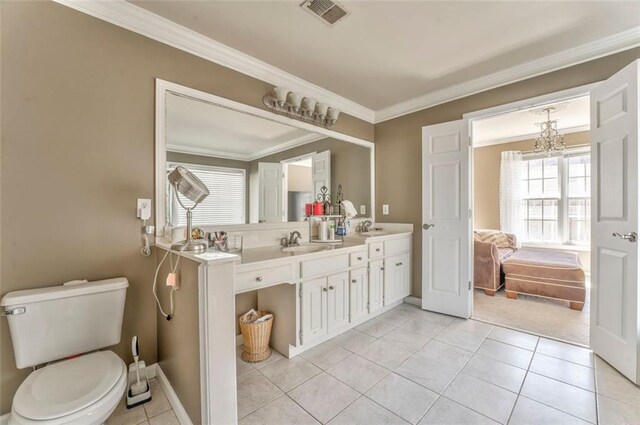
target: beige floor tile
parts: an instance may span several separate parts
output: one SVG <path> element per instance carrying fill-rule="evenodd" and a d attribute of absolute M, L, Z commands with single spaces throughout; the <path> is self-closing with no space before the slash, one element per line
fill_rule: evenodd
<path fill-rule="evenodd" d="M 180 424 L 173 410 L 169 410 L 157 416 L 150 418 L 149 421 L 150 425 L 180 425 Z"/>
<path fill-rule="evenodd" d="M 147 417 L 143 406 L 138 406 L 131 409 L 127 409 L 126 406 L 125 398 L 123 398 L 107 421 L 105 425 L 136 425 L 146 421 Z"/>
<path fill-rule="evenodd" d="M 357 399 L 359 398 L 360 394 L 335 378 L 323 372 L 291 391 L 288 395 L 298 404 L 322 423 L 326 423 Z"/>
<path fill-rule="evenodd" d="M 378 340 L 362 349 L 357 353 L 361 356 L 390 370 L 393 370 L 414 353 L 404 348 L 390 344 L 382 340 Z"/>
<path fill-rule="evenodd" d="M 640 388 L 625 377 L 619 374 L 614 374 L 603 372 L 598 372 L 596 377 L 597 383 L 598 394 L 605 396 L 609 398 L 635 406 L 640 406 Z"/>
<path fill-rule="evenodd" d="M 159 384 L 157 379 L 150 379 L 150 384 L 152 397 L 151 401 L 148 402 L 143 405 L 148 418 L 151 418 L 169 410 L 172 408 L 169 402 Z"/>
<path fill-rule="evenodd" d="M 593 356 L 591 351 L 587 349 L 569 344 L 543 338 L 541 338 L 538 344 L 536 351 L 547 355 L 576 363 L 593 368 Z"/>
<path fill-rule="evenodd" d="M 406 349 L 415 353 L 431 339 L 427 336 L 415 333 L 403 328 L 396 328 L 379 339 L 381 340 Z"/>
<path fill-rule="evenodd" d="M 237 386 L 237 393 L 238 415 L 239 420 L 283 394 L 281 390 L 264 376 L 260 372 L 256 371 L 238 379 Z"/>
<path fill-rule="evenodd" d="M 444 390 L 459 372 L 462 367 L 453 367 L 447 366 L 437 361 L 430 359 L 426 353 L 421 351 L 410 357 L 398 367 L 395 369 L 395 373 L 423 386 L 437 393 L 442 393 Z"/>
<path fill-rule="evenodd" d="M 285 394 L 272 401 L 268 404 L 245 417 L 238 422 L 239 425 L 272 425 L 276 424 L 281 425 L 317 425 L 320 423 Z"/>
<path fill-rule="evenodd" d="M 284 358 L 284 356 L 280 353 L 273 349 L 270 357 L 265 360 L 259 362 L 253 363 L 252 364 L 256 369 L 260 369 L 267 366 L 272 363 Z"/>
<path fill-rule="evenodd" d="M 418 425 L 497 425 L 498 423 L 476 412 L 453 401 L 445 397 L 440 397 L 424 416 Z"/>
<path fill-rule="evenodd" d="M 368 321 L 360 325 L 355 328 L 357 331 L 362 332 L 371 336 L 375 338 L 379 338 L 392 330 L 396 328 L 396 326 L 380 317 L 373 319 Z"/>
<path fill-rule="evenodd" d="M 445 391 L 444 396 L 453 400 L 502 424 L 506 424 L 516 400 L 517 395 L 496 385 L 481 380 L 465 374 L 466 373 L 460 373 Z"/>
<path fill-rule="evenodd" d="M 253 364 L 243 361 L 239 356 L 236 356 L 236 373 L 237 377 L 245 376 L 246 375 L 256 370 L 256 369 L 253 365 Z"/>
<path fill-rule="evenodd" d="M 455 329 L 474 334 L 479 335 L 486 338 L 492 331 L 496 327 L 486 323 L 471 319 L 466 320 L 453 322 L 449 327 Z"/>
<path fill-rule="evenodd" d="M 508 425 L 588 425 L 589 423 L 578 418 L 553 408 L 529 399 L 525 397 L 520 396 L 517 401 Z"/>
<path fill-rule="evenodd" d="M 532 351 L 534 351 L 538 343 L 539 337 L 522 332 L 500 327 L 495 327 L 488 336 L 488 338 L 501 342 Z"/>
<path fill-rule="evenodd" d="M 365 397 L 361 397 L 330 421 L 328 425 L 374 425 L 378 424 L 383 425 L 408 425 L 408 422 Z"/>
<path fill-rule="evenodd" d="M 426 337 L 432 338 L 436 336 L 445 329 L 446 329 L 446 325 L 437 323 L 433 321 L 427 320 L 420 315 L 418 317 L 405 323 L 401 328 L 409 332 L 422 335 Z"/>
<path fill-rule="evenodd" d="M 454 369 L 459 370 L 463 367 L 473 354 L 472 353 L 457 347 L 435 340 L 430 340 L 418 353 L 424 357 L 427 362 L 436 362 Z"/>
<path fill-rule="evenodd" d="M 607 362 L 597 355 L 594 354 L 594 359 L 596 372 L 603 372 L 612 374 L 617 375 L 621 375 L 619 371 L 612 366 Z"/>
<path fill-rule="evenodd" d="M 635 425 L 640 424 L 640 406 L 632 406 L 609 398 L 598 394 L 598 407 L 599 423 L 602 425 Z"/>
<path fill-rule="evenodd" d="M 381 319 L 387 321 L 396 326 L 400 326 L 412 319 L 416 317 L 420 312 L 416 309 L 403 309 L 398 306 L 380 316 Z"/>
<path fill-rule="evenodd" d="M 465 332 L 454 327 L 449 327 L 436 336 L 434 339 L 453 345 L 471 352 L 475 352 L 480 346 L 485 339 L 485 337 L 478 334 Z"/>
<path fill-rule="evenodd" d="M 321 370 L 310 362 L 299 356 L 291 359 L 284 358 L 270 364 L 261 369 L 260 372 L 283 391 L 286 392 L 301 384 L 321 372 Z"/>
<path fill-rule="evenodd" d="M 478 354 L 524 369 L 528 368 L 534 353 L 530 351 L 490 339 L 486 339 L 477 351 Z"/>
<path fill-rule="evenodd" d="M 522 397 L 523 396 L 595 424 L 596 422 L 596 413 L 595 394 L 591 392 L 559 381 L 529 372 L 526 378 L 521 393 Z"/>
<path fill-rule="evenodd" d="M 372 400 L 407 421 L 413 424 L 417 423 L 429 408 L 436 400 L 438 396 L 435 392 L 429 390 L 405 378 L 395 374 L 390 374 L 373 387 L 365 395 Z"/>
<path fill-rule="evenodd" d="M 386 376 L 390 371 L 356 354 L 354 354 L 328 369 L 327 372 L 352 388 L 362 393 L 366 392 L 374 385 Z"/>
<path fill-rule="evenodd" d="M 463 369 L 463 373 L 470 375 L 501 387 L 516 393 L 519 392 L 525 377 L 527 371 L 502 362 L 476 354 L 470 360 Z"/>
<path fill-rule="evenodd" d="M 536 353 L 530 367 L 530 371 L 551 378 L 591 391 L 595 391 L 595 382 L 594 369 L 539 353 Z"/>
<path fill-rule="evenodd" d="M 353 353 L 336 344 L 333 340 L 329 340 L 301 354 L 300 355 L 318 367 L 324 370 L 348 357 Z"/>
<path fill-rule="evenodd" d="M 432 322 L 446 327 L 458 319 L 450 316 L 429 311 L 420 310 L 416 318 Z"/>
<path fill-rule="evenodd" d="M 363 348 L 367 345 L 377 340 L 371 336 L 353 329 L 351 329 L 332 339 L 333 342 L 342 347 L 352 352 L 356 352 Z"/>

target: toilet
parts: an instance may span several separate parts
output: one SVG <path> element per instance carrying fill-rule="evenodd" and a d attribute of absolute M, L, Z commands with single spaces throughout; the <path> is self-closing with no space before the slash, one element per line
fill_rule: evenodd
<path fill-rule="evenodd" d="M 91 282 L 83 281 L 72 282 L 59 286 L 11 292 L 5 295 L 0 302 L 7 318 L 15 356 L 16 366 L 20 369 L 47 364 L 29 374 L 14 396 L 9 421 L 9 425 L 53 425 L 72 424 L 91 425 L 104 423 L 113 412 L 125 393 L 127 385 L 127 372 L 124 361 L 112 351 L 100 350 L 117 344 L 120 340 L 128 281 L 125 277 Z"/>

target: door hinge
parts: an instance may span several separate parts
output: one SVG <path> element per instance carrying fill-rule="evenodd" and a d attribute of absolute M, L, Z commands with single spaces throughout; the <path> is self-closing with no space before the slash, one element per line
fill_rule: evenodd
<path fill-rule="evenodd" d="M 301 329 L 299 332 L 299 338 L 300 344 L 302 344 L 303 338 L 303 333 Z"/>
<path fill-rule="evenodd" d="M 470 291 L 472 287 L 471 286 L 471 281 L 469 281 L 468 284 L 468 290 Z"/>
<path fill-rule="evenodd" d="M 468 138 L 469 142 L 469 146 L 472 146 L 472 138 L 470 135 Z"/>
<path fill-rule="evenodd" d="M 303 291 L 301 287 L 299 290 L 299 297 L 302 298 L 303 296 Z"/>

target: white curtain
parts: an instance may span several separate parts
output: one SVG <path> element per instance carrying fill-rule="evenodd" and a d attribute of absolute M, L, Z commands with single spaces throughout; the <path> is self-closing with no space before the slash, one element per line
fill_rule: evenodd
<path fill-rule="evenodd" d="M 522 238 L 522 206 L 521 202 L 522 196 L 521 192 L 522 170 L 522 156 L 521 152 L 515 151 L 505 151 L 501 153 L 500 184 L 499 194 L 500 198 L 500 229 L 505 232 L 515 234 L 519 244 Z"/>

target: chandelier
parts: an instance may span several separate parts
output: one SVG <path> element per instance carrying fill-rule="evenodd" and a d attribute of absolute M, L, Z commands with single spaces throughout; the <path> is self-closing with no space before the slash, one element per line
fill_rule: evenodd
<path fill-rule="evenodd" d="M 563 151 L 566 147 L 563 135 L 558 132 L 557 127 L 558 120 L 551 120 L 551 113 L 556 112 L 565 108 L 567 104 L 560 104 L 541 108 L 530 111 L 535 115 L 547 115 L 547 119 L 548 120 L 535 124 L 540 127 L 540 135 L 535 139 L 534 152 L 539 153 L 544 152 L 548 157 L 554 152 Z"/>

